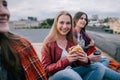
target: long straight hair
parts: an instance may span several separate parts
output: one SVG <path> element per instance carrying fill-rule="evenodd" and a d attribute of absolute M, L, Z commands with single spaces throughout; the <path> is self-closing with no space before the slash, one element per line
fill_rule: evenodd
<path fill-rule="evenodd" d="M 68 15 L 70 18 L 71 24 L 71 28 L 67 35 L 66 36 L 67 39 L 73 42 L 75 42 L 73 35 L 73 27 L 72 16 L 66 11 L 62 11 L 60 12 L 59 12 L 57 16 L 54 18 L 54 22 L 50 31 L 49 34 L 44 41 L 44 44 L 46 44 L 53 41 L 57 40 L 58 35 L 57 26 L 58 20 L 61 15 Z"/>
<path fill-rule="evenodd" d="M 9 71 L 10 75 L 14 75 L 18 74 L 16 73 L 19 69 L 20 65 L 22 68 L 22 66 L 19 59 L 17 52 L 13 47 L 12 49 L 12 45 L 14 44 L 20 46 L 18 45 L 22 45 L 22 42 L 20 40 L 21 37 L 16 35 L 9 32 L 5 32 L 7 33 L 0 33 L 0 43 L 1 51 L 0 49 L 1 53 L 1 61 L 3 65 L 4 68 L 8 71 Z M 20 75 L 16 76 L 10 76 L 13 77 L 17 80 L 21 80 L 17 78 L 20 78 L 17 76 L 21 76 Z"/>

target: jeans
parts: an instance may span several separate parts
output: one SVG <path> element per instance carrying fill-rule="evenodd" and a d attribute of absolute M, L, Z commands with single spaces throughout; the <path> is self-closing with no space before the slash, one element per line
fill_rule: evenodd
<path fill-rule="evenodd" d="M 109 59 L 105 58 L 100 58 L 100 60 L 98 62 L 102 63 L 104 65 L 105 71 L 104 78 L 108 80 L 120 80 L 120 73 L 117 72 L 113 70 L 108 67 L 109 63 Z"/>
<path fill-rule="evenodd" d="M 101 63 L 97 62 L 88 66 L 81 66 L 73 68 L 71 68 L 67 69 L 67 68 L 63 70 L 56 72 L 53 76 L 49 77 L 49 80 L 102 80 L 104 75 L 105 69 Z"/>
<path fill-rule="evenodd" d="M 55 75 L 50 76 L 48 80 L 82 80 L 81 76 L 76 72 L 74 71 L 70 68 L 65 68 L 67 69 L 61 70 L 59 71 L 54 74 Z"/>
<path fill-rule="evenodd" d="M 120 80 L 120 73 L 117 72 L 113 70 L 108 67 L 104 66 L 105 70 L 104 78 L 110 80 Z"/>
<path fill-rule="evenodd" d="M 96 62 L 88 66 L 83 66 L 74 68 L 73 70 L 74 70 L 80 75 L 82 75 L 80 76 L 84 79 L 82 80 L 102 80 L 104 75 L 105 71 L 104 65 L 98 62 Z"/>
<path fill-rule="evenodd" d="M 102 63 L 103 65 L 108 67 L 109 63 L 109 59 L 107 58 L 100 58 L 98 62 Z"/>

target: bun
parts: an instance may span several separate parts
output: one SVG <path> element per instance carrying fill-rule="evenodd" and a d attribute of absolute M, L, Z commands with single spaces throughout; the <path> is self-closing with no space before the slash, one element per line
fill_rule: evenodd
<path fill-rule="evenodd" d="M 72 47 L 68 49 L 68 53 L 70 51 L 80 51 L 84 52 L 81 46 L 77 45 L 76 46 L 72 46 Z"/>

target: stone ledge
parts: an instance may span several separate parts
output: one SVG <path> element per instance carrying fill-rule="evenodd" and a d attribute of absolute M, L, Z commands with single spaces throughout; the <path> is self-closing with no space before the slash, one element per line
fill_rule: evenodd
<path fill-rule="evenodd" d="M 41 52 L 40 54 L 41 50 L 42 43 L 32 43 L 33 46 L 38 55 L 41 61 Z M 110 59 L 116 61 L 115 59 L 110 56 L 109 55 L 98 48 L 102 53 L 103 56 L 105 56 Z"/>
<path fill-rule="evenodd" d="M 41 61 L 41 51 L 42 43 L 32 43 L 33 46 L 40 59 Z"/>
<path fill-rule="evenodd" d="M 93 37 L 91 34 L 92 39 L 94 39 L 95 43 L 96 46 L 100 49 L 105 52 L 112 57 L 117 61 L 120 62 L 120 45 L 117 44 L 111 41 L 109 41 L 102 37 L 97 35 L 97 36 L 94 35 Z"/>

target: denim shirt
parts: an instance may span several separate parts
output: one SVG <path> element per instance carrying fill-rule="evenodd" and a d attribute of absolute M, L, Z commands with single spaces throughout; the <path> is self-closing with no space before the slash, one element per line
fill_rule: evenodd
<path fill-rule="evenodd" d="M 1 61 L 2 56 L 1 55 L 2 55 L 1 50 L 1 46 L 0 48 L 0 80 L 7 80 L 7 72 L 3 66 L 2 63 L 2 59 Z"/>

